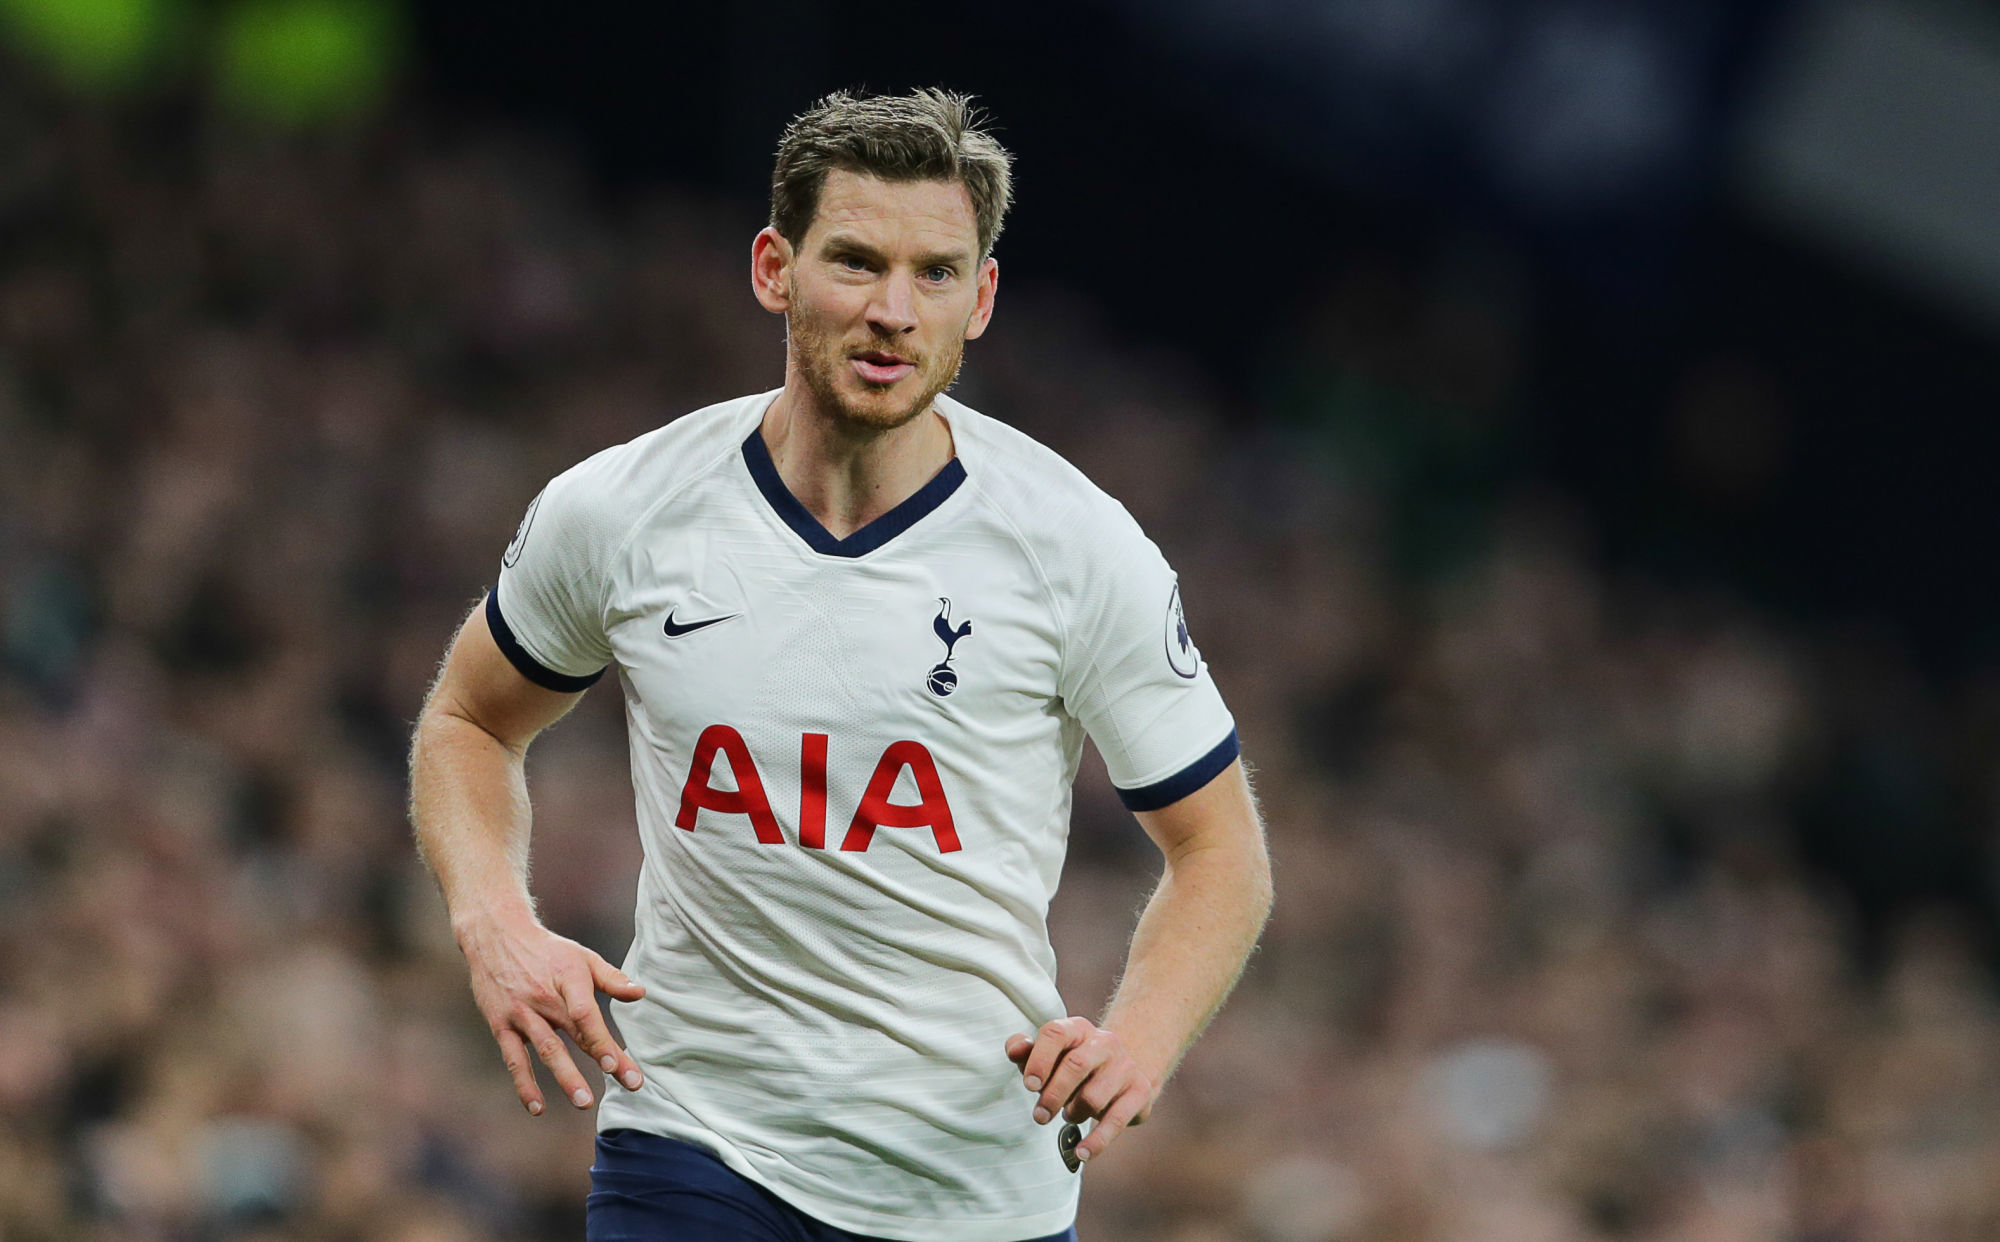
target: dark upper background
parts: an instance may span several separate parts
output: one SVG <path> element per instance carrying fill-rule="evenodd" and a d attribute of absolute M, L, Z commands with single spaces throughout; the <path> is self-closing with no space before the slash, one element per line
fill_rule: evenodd
<path fill-rule="evenodd" d="M 1338 287 L 1466 280 L 1481 310 L 1524 338 L 1523 367 L 1499 413 L 1508 471 L 1548 483 L 1589 508 L 1605 556 L 1684 579 L 1715 580 L 1816 622 L 1883 625 L 1941 674 L 1983 665 L 2000 653 L 1979 561 L 2000 510 L 1988 481 L 2000 394 L 1992 334 L 1842 244 L 1808 244 L 1790 222 L 1747 209 L 1735 171 L 1744 131 L 1804 20 L 1776 2 L 1583 5 L 1517 0 L 1214 4 L 945 7 L 916 19 L 870 6 L 789 1 L 695 13 L 678 6 L 576 5 L 551 22 L 546 6 L 521 0 L 422 0 L 414 8 L 421 94 L 449 111 L 529 123 L 583 148 L 607 192 L 668 181 L 760 200 L 776 133 L 791 114 L 828 89 L 951 85 L 985 101 L 1018 159 L 1018 200 L 1000 250 L 1008 282 L 1061 282 L 1088 291 L 1127 339 L 1183 347 L 1247 422 L 1271 413 L 1284 378 L 1325 349 L 1322 318 Z M 1741 387 L 1740 426 L 1677 424 L 1690 383 Z"/>

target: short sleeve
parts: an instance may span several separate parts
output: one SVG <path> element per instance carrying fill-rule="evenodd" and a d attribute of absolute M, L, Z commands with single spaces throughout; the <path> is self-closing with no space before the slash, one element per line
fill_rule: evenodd
<path fill-rule="evenodd" d="M 1185 618 L 1178 580 L 1157 547 L 1122 508 L 1097 525 L 1087 546 L 1076 549 L 1084 561 L 1069 579 L 1071 599 L 1061 600 L 1065 618 L 1062 694 L 1071 714 L 1080 720 L 1099 749 L 1124 804 L 1135 812 L 1163 808 L 1208 784 L 1238 757 L 1239 747 L 1233 721 L 1194 642 Z"/>
<path fill-rule="evenodd" d="M 557 476 L 530 505 L 502 559 L 499 581 L 486 603 L 486 615 L 497 644 L 520 672 L 530 680 L 549 689 L 573 693 L 593 685 L 613 659 L 605 625 L 610 556 L 619 534 L 591 485 L 590 461 Z"/>

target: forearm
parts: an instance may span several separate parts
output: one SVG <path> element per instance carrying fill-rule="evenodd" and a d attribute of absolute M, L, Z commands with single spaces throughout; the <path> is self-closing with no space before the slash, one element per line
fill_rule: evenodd
<path fill-rule="evenodd" d="M 416 731 L 411 756 L 411 815 L 419 850 L 439 883 L 456 933 L 462 935 L 469 922 L 534 916 L 527 883 L 531 815 L 525 780 L 523 756 L 471 721 L 445 711 L 426 710 Z"/>
<path fill-rule="evenodd" d="M 1271 908 L 1272 892 L 1268 861 L 1262 851 L 1218 847 L 1191 851 L 1170 860 L 1138 923 L 1123 974 L 1100 1025 L 1118 1033 L 1157 1085 L 1163 1083 L 1230 993 L 1242 972 Z"/>
<path fill-rule="evenodd" d="M 591 950 L 539 926 L 527 888 L 530 812 L 524 776 L 525 742 L 512 747 L 468 717 L 437 705 L 435 692 L 416 729 L 411 758 L 411 815 L 419 848 L 444 892 L 455 938 L 468 960 L 473 998 L 494 1035 L 523 1105 L 536 1116 L 547 1107 L 532 1066 L 539 1057 L 574 1108 L 588 1108 L 596 1098 L 559 1038 L 566 1033 L 590 1060 L 636 1092 L 644 1083 L 642 1070 L 609 1033 L 593 998 L 598 989 L 623 1002 L 641 999 L 646 990 Z"/>

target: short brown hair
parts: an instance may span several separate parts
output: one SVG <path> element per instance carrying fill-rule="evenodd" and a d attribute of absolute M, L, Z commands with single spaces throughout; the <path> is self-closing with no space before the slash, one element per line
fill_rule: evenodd
<path fill-rule="evenodd" d="M 828 171 L 837 168 L 893 181 L 946 180 L 964 185 L 975 210 L 981 258 L 991 252 L 1011 200 L 1011 156 L 983 126 L 986 117 L 969 96 L 927 87 L 907 95 L 858 97 L 841 91 L 827 95 L 787 125 L 780 138 L 771 189 L 771 224 L 794 248 L 801 244 L 814 218 Z"/>

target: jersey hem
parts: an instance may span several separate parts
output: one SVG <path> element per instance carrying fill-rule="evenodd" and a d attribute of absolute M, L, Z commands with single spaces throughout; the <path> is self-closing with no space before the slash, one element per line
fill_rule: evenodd
<path fill-rule="evenodd" d="M 583 677 L 564 674 L 543 665 L 523 647 L 506 621 L 499 605 L 497 587 L 487 593 L 485 612 L 487 621 L 496 643 L 512 665 L 531 682 L 556 692 L 575 693 L 588 689 L 604 675 L 605 668 Z"/>
<path fill-rule="evenodd" d="M 1158 810 L 1178 801 L 1205 786 L 1237 759 L 1240 753 L 1240 743 L 1237 731 L 1232 727 L 1227 737 L 1212 749 L 1179 771 L 1159 781 L 1134 789 L 1117 789 L 1118 796 L 1127 809 L 1136 812 Z"/>
<path fill-rule="evenodd" d="M 684 1132 L 639 1124 L 628 1118 L 609 1124 L 600 1122 L 599 1132 L 615 1128 L 636 1130 L 699 1145 L 712 1153 L 732 1171 L 769 1191 L 797 1210 L 835 1228 L 866 1237 L 888 1239 L 892 1242 L 932 1242 L 944 1235 L 956 1242 L 1023 1242 L 1063 1232 L 1075 1224 L 1077 1196 L 1073 1194 L 1067 1204 L 1047 1212 L 1016 1217 L 923 1219 L 889 1216 L 878 1212 L 865 1215 L 853 1214 L 845 1204 L 823 1198 L 797 1186 L 772 1179 L 746 1159 L 734 1145 L 709 1130 L 695 1129 Z"/>

